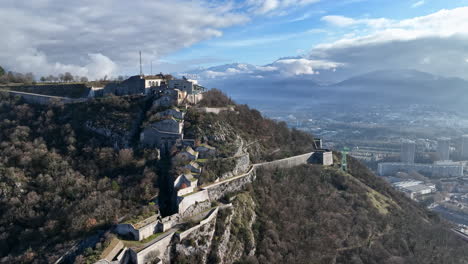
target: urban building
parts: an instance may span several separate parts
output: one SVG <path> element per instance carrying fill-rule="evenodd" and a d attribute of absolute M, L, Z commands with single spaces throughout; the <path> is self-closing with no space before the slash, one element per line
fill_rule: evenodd
<path fill-rule="evenodd" d="M 402 181 L 396 182 L 392 184 L 396 189 L 401 191 L 405 193 L 406 195 L 412 199 L 416 199 L 418 197 L 422 195 L 430 194 L 436 192 L 436 188 L 434 184 L 427 184 L 420 181 L 412 180 L 408 180 L 410 181 Z"/>
<path fill-rule="evenodd" d="M 442 177 L 460 177 L 464 175 L 463 172 L 464 167 L 462 163 L 456 162 L 439 162 L 432 164 L 423 164 L 413 163 L 413 164 L 397 162 L 385 162 L 378 164 L 378 174 L 381 176 L 389 176 L 394 175 L 399 172 L 417 172 L 427 176 Z"/>
<path fill-rule="evenodd" d="M 468 135 L 463 135 L 462 138 L 461 156 L 464 159 L 468 159 Z"/>
<path fill-rule="evenodd" d="M 440 138 L 438 139 L 437 152 L 437 156 L 438 160 L 443 161 L 450 160 L 450 138 L 447 138 L 443 137 L 445 138 Z"/>
<path fill-rule="evenodd" d="M 402 141 L 400 157 L 400 161 L 403 163 L 410 163 L 410 164 L 414 163 L 415 153 L 415 142 L 410 140 L 405 140 L 403 141 Z"/>

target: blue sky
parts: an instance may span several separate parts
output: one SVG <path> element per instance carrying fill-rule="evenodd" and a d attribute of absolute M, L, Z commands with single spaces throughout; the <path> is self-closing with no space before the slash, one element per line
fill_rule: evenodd
<path fill-rule="evenodd" d="M 393 0 L 351 0 L 347 1 L 322 1 L 304 6 L 300 8 L 292 8 L 285 14 L 266 16 L 254 16 L 250 22 L 224 30 L 223 36 L 206 40 L 162 58 L 160 60 L 174 63 L 192 60 L 200 63 L 192 66 L 201 66 L 206 67 L 221 64 L 239 62 L 260 65 L 268 64 L 281 57 L 296 56 L 306 53 L 314 46 L 321 43 L 333 42 L 350 33 L 349 29 L 336 28 L 323 21 L 322 17 L 329 15 L 339 15 L 357 19 L 366 18 L 383 18 L 399 20 L 428 15 L 443 9 L 451 9 L 468 5 L 468 1 L 445 1 L 437 0 L 415 1 Z"/>
<path fill-rule="evenodd" d="M 304 75 L 325 76 L 330 79 L 338 80 L 354 75 L 380 69 L 410 68 L 444 76 L 452 76 L 468 79 L 468 52 L 466 45 L 468 38 L 468 0 L 262 0 L 132 0 L 102 0 L 98 1 L 82 0 L 67 2 L 60 0 L 36 0 L 29 3 L 15 0 L 3 0 L 0 10 L 0 61 L 2 66 L 8 70 L 20 72 L 32 72 L 37 76 L 67 72 L 94 79 L 138 74 L 139 68 L 138 51 L 142 50 L 144 73 L 150 73 L 150 64 L 153 63 L 153 72 L 185 72 L 192 69 L 240 62 L 250 64 L 201 71 L 200 76 L 204 78 L 217 78 L 247 73 L 257 78 L 265 77 L 267 72 L 288 76 Z"/>

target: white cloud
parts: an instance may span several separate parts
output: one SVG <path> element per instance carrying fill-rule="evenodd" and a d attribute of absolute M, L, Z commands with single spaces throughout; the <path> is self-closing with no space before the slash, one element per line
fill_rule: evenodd
<path fill-rule="evenodd" d="M 344 19 L 328 18 L 323 20 L 340 21 L 334 24 L 360 27 L 355 29 L 352 34 L 345 34 L 336 41 L 315 46 L 307 55 L 299 57 L 281 59 L 268 65 L 269 72 L 250 67 L 249 70 L 237 74 L 247 74 L 259 76 L 286 76 L 311 75 L 319 81 L 332 82 L 337 82 L 354 75 L 380 70 L 393 69 L 414 69 L 448 77 L 452 76 L 468 79 L 468 52 L 466 45 L 468 38 L 468 6 L 449 10 L 443 10 L 424 16 L 401 20 L 391 20 L 383 18 L 375 19 Z M 217 69 L 217 73 L 227 77 L 226 69 Z"/>
<path fill-rule="evenodd" d="M 414 8 L 419 7 L 425 4 L 425 1 L 423 0 L 416 2 L 414 4 L 413 3 L 411 7 Z"/>
<path fill-rule="evenodd" d="M 354 25 L 358 22 L 354 19 L 342 16 L 332 15 L 328 15 L 330 16 L 323 16 L 321 20 L 336 26 L 344 27 Z"/>
<path fill-rule="evenodd" d="M 311 60 L 303 58 L 299 59 L 281 59 L 274 62 L 271 66 L 276 68 L 279 72 L 287 76 L 289 76 L 319 74 L 318 70 L 331 70 L 335 69 L 343 64 L 333 62 L 318 60 Z"/>
<path fill-rule="evenodd" d="M 330 16 L 325 16 L 320 19 L 332 25 L 340 27 L 346 27 L 360 25 L 364 25 L 376 28 L 380 28 L 385 27 L 391 24 L 391 20 L 385 19 L 386 18 L 372 19 L 355 19 L 343 16 L 329 15 Z"/>
<path fill-rule="evenodd" d="M 33 72 L 37 75 L 56 74 L 66 71 L 91 77 L 115 74 L 119 70 L 135 69 L 134 73 L 138 71 L 138 51 L 141 50 L 144 56 L 144 63 L 149 63 L 149 58 L 156 59 L 200 41 L 220 36 L 224 28 L 244 23 L 249 20 L 248 15 L 233 11 L 221 2 L 180 0 L 165 0 L 151 1 L 137 0 L 129 2 L 122 0 L 115 1 L 107 0 L 98 1 L 80 0 L 72 3 L 58 0 L 50 0 L 34 1 L 34 4 L 9 0 L 5 0 L 0 11 L 0 31 L 3 35 L 0 39 L 0 63 L 9 70 L 24 72 Z"/>
<path fill-rule="evenodd" d="M 361 23 L 367 26 L 357 36 L 344 37 L 334 42 L 321 44 L 312 49 L 309 58 L 344 63 L 349 74 L 356 74 L 380 69 L 411 68 L 435 74 L 468 78 L 468 68 L 464 61 L 468 54 L 466 47 L 468 39 L 468 6 L 449 10 L 441 10 L 430 15 L 397 21 L 386 20 L 377 27 L 370 23 L 374 19 L 352 20 L 354 24 Z"/>
<path fill-rule="evenodd" d="M 283 13 L 287 8 L 296 7 L 294 8 L 305 6 L 310 4 L 319 2 L 321 0 L 246 0 L 246 4 L 251 12 L 258 14 L 265 14 L 278 13 L 276 12 Z"/>

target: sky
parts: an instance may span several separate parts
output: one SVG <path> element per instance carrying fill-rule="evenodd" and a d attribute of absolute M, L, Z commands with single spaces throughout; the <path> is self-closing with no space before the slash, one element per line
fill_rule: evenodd
<path fill-rule="evenodd" d="M 468 78 L 468 0 L 243 0 L 133 0 L 78 0 L 74 1 L 46 0 L 19 1 L 15 0 L 0 0 L 0 65 L 9 70 L 20 72 L 32 72 L 37 76 L 70 72 L 75 75 L 87 76 L 91 79 L 122 75 L 135 75 L 139 73 L 139 62 L 138 51 L 142 52 L 144 73 L 149 74 L 161 72 L 195 73 L 199 78 L 223 78 L 247 73 L 260 78 L 272 73 L 283 76 L 320 75 L 337 80 L 375 70 L 388 69 L 414 69 L 448 77 Z M 230 66 L 215 67 L 226 64 L 234 64 Z"/>

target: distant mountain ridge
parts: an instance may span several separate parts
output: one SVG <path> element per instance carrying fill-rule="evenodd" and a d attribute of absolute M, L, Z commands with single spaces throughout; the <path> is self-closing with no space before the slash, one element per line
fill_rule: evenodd
<path fill-rule="evenodd" d="M 290 104 L 291 101 L 301 104 L 315 103 L 364 104 L 425 104 L 441 106 L 457 110 L 464 110 L 468 104 L 468 81 L 460 78 L 444 77 L 411 69 L 401 69 L 379 70 L 351 77 L 342 81 L 326 85 L 321 82 L 320 74 L 312 75 L 283 76 L 275 72 L 265 72 L 261 75 L 255 70 L 257 66 L 239 63 L 234 63 L 208 68 L 209 71 L 230 72 L 219 78 L 214 77 L 210 79 L 203 80 L 207 87 L 215 87 L 226 91 L 236 99 L 250 103 L 256 100 L 261 101 L 265 104 L 269 102 Z M 325 73 L 329 76 L 330 72 Z"/>

